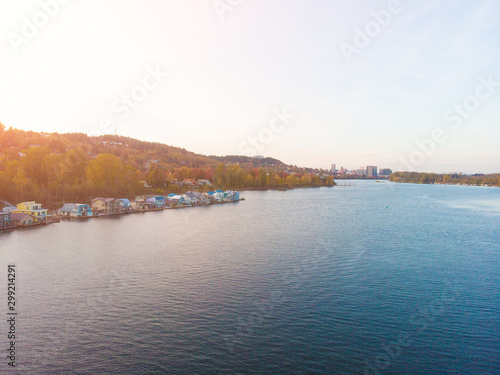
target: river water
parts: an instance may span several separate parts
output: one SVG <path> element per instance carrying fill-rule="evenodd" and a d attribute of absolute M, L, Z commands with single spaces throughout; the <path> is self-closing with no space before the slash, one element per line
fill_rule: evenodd
<path fill-rule="evenodd" d="M 396 184 L 387 182 L 357 181 L 354 186 L 285 191 L 242 191 L 245 202 L 57 223 L 49 226 L 0 233 L 0 275 L 4 283 L 0 345 L 7 353 L 7 264 L 16 264 L 16 370 L 10 370 L 4 354 L 0 366 L 0 373 L 47 374 L 500 374 L 500 188 L 430 185 Z"/>

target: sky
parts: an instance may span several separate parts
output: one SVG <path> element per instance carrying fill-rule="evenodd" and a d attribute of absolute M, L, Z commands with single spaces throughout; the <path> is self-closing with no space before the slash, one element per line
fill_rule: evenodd
<path fill-rule="evenodd" d="M 329 169 L 332 164 L 352 169 L 373 165 L 383 168 L 431 172 L 500 173 L 500 3 L 496 0 L 392 0 L 388 1 L 316 0 L 85 0 L 0 2 L 0 121 L 8 127 L 45 132 L 82 132 L 90 135 L 115 134 L 120 135 L 177 146 L 206 155 L 263 155 L 277 158 L 288 164 Z"/>

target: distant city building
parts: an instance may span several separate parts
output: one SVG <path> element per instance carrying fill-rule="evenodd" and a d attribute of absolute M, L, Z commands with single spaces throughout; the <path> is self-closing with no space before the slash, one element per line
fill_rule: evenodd
<path fill-rule="evenodd" d="M 254 158 L 258 159 L 262 159 L 265 157 L 262 155 L 255 155 Z"/>
<path fill-rule="evenodd" d="M 331 167 L 331 168 L 330 172 L 334 174 L 337 172 L 336 168 L 336 164 L 332 164 Z"/>
<path fill-rule="evenodd" d="M 342 165 L 339 172 L 341 174 L 346 174 L 347 170 L 348 169 L 345 169 Z"/>
<path fill-rule="evenodd" d="M 392 174 L 392 170 L 387 168 L 381 168 L 379 172 L 379 175 L 384 176 L 390 176 Z"/>
<path fill-rule="evenodd" d="M 377 177 L 377 167 L 375 166 L 367 166 L 366 169 L 366 174 L 367 176 L 372 178 Z"/>
<path fill-rule="evenodd" d="M 354 171 L 355 174 L 360 176 L 364 176 L 366 173 L 365 169 L 361 168 Z"/>

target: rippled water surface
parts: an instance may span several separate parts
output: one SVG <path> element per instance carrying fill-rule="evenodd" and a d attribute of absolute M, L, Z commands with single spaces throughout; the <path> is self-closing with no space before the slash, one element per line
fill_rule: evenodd
<path fill-rule="evenodd" d="M 6 286 L 7 263 L 16 263 L 18 278 L 18 374 L 426 374 L 500 374 L 500 189 L 450 186 L 379 183 L 359 181 L 356 186 L 286 191 L 242 192 L 245 201 L 233 204 L 65 222 L 44 227 L 0 233 L 0 274 Z M 1 327 L 0 347 L 7 349 L 6 322 Z M 6 359 L 2 360 L 0 372 L 7 372 Z"/>

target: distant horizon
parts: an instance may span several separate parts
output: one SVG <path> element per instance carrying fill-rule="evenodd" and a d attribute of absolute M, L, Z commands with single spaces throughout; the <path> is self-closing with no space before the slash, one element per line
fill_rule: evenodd
<path fill-rule="evenodd" d="M 338 170 L 342 167 L 346 168 L 349 172 L 358 169 L 365 168 L 368 166 L 376 166 L 378 171 L 381 169 L 390 169 L 394 172 L 415 172 L 424 173 L 447 174 L 462 173 L 467 175 L 482 174 L 498 174 L 499 172 L 467 172 L 460 170 L 441 172 L 437 172 L 425 170 L 419 170 L 405 171 L 397 170 L 381 165 L 369 164 L 361 165 L 357 167 L 351 167 L 334 163 L 332 163 L 328 166 L 321 167 L 291 163 L 286 162 L 281 159 L 271 155 L 258 155 L 248 156 L 251 157 L 256 157 L 261 156 L 276 159 L 287 165 L 293 165 L 304 168 L 310 168 L 330 170 L 332 164 L 336 164 L 336 169 Z M 182 148 L 190 152 L 208 157 L 211 156 L 221 157 L 228 156 L 247 156 L 249 155 L 227 154 L 203 154 L 188 148 L 154 140 L 141 139 L 121 134 L 116 134 L 116 136 L 121 136 L 134 139 L 139 141 L 148 142 L 160 143 L 168 146 Z M 81 132 L 54 132 L 40 131 L 29 129 L 24 129 L 13 127 L 11 128 L 26 131 L 35 131 L 33 132 L 52 134 L 52 133 L 65 134 L 75 133 L 86 134 Z M 115 136 L 114 134 L 103 134 L 100 136 Z M 12 126 L 3 123 L 7 130 Z M 85 134 L 92 138 L 92 135 Z"/>

